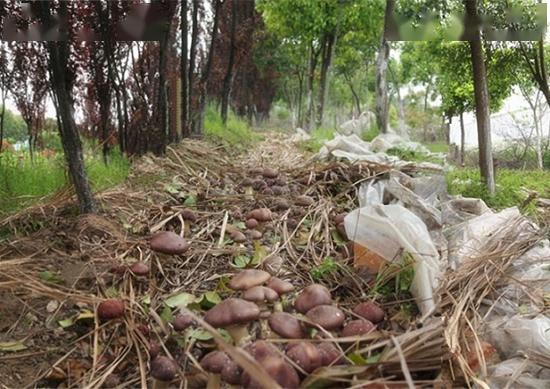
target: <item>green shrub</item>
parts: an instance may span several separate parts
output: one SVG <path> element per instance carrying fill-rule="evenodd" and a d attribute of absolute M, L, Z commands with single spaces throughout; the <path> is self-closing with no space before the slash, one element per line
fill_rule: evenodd
<path fill-rule="evenodd" d="M 302 149 L 309 152 L 316 153 L 320 150 L 324 143 L 326 141 L 334 138 L 336 130 L 332 128 L 328 128 L 322 127 L 321 128 L 317 128 L 311 131 L 309 134 L 312 137 L 309 140 L 300 142 L 301 143 L 297 146 Z"/>
<path fill-rule="evenodd" d="M 521 205 L 525 197 L 521 189 L 524 188 L 538 192 L 544 197 L 550 196 L 550 172 L 537 170 L 527 171 L 519 170 L 501 169 L 497 170 L 496 182 L 497 186 L 495 196 L 489 196 L 485 187 L 480 180 L 480 174 L 478 169 L 471 169 L 458 169 L 451 171 L 446 175 L 450 193 L 456 195 L 460 194 L 465 197 L 470 197 L 481 198 L 491 207 L 498 209 Z"/>
<path fill-rule="evenodd" d="M 376 123 L 376 122 L 371 123 L 371 124 L 369 129 L 361 134 L 361 138 L 366 141 L 370 142 L 376 137 L 380 134 L 380 132 Z"/>
<path fill-rule="evenodd" d="M 431 155 L 426 154 L 421 152 L 408 149 L 404 149 L 396 147 L 392 147 L 386 151 L 387 154 L 399 157 L 401 160 L 415 162 L 422 162 L 443 163 L 442 159 Z"/>
<path fill-rule="evenodd" d="M 230 112 L 228 116 L 227 124 L 224 125 L 221 117 L 212 104 L 207 109 L 205 116 L 204 132 L 207 139 L 220 144 L 229 149 L 245 149 L 262 138 L 259 135 L 253 131 L 247 123 Z"/>

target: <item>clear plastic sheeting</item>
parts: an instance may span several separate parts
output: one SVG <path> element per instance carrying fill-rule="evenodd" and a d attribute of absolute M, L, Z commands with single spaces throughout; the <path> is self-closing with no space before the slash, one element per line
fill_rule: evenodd
<path fill-rule="evenodd" d="M 535 389 L 546 389 L 550 388 L 550 369 L 543 367 L 532 362 L 527 359 L 519 358 L 508 359 L 488 368 L 489 377 L 488 382 L 491 389 L 508 389 L 512 388 Z"/>

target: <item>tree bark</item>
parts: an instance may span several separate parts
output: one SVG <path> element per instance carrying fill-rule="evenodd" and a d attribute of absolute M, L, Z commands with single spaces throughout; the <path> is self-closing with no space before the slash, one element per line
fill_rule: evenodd
<path fill-rule="evenodd" d="M 325 34 L 322 47 L 320 80 L 319 91 L 319 99 L 317 111 L 316 126 L 321 128 L 324 114 L 325 101 L 328 93 L 328 82 L 330 71 L 330 67 L 336 43 L 336 31 L 332 31 Z"/>
<path fill-rule="evenodd" d="M 387 74 L 390 46 L 386 38 L 395 6 L 395 0 L 387 0 L 386 4 L 384 20 L 384 31 L 382 35 L 381 42 L 378 53 L 376 64 L 376 117 L 379 130 L 382 133 L 388 133 L 388 118 L 389 108 L 388 95 Z"/>
<path fill-rule="evenodd" d="M 72 86 L 67 79 L 70 49 L 67 41 L 48 41 L 47 45 L 49 54 L 49 68 L 59 121 L 60 136 L 69 170 L 69 174 L 77 195 L 81 213 L 94 213 L 98 211 L 85 170 L 82 146 L 73 115 L 73 102 L 71 96 Z M 50 1 L 39 2 L 43 26 L 50 27 L 52 20 L 50 12 Z M 59 2 L 59 17 L 64 20 L 67 15 L 67 2 Z M 67 27 L 61 26 L 62 31 Z"/>
<path fill-rule="evenodd" d="M 2 107 L 0 115 L 0 154 L 2 151 L 2 149 L 4 137 L 4 128 L 5 108 L 6 94 L 5 90 L 4 83 L 2 83 L 3 87 L 2 88 Z"/>
<path fill-rule="evenodd" d="M 216 0 L 215 7 L 213 25 L 211 35 L 211 40 L 208 53 L 207 61 L 203 73 L 201 74 L 200 85 L 201 90 L 199 100 L 198 119 L 194 129 L 194 136 L 202 136 L 204 128 L 204 119 L 206 107 L 207 90 L 207 86 L 211 71 L 214 53 L 215 41 L 217 39 L 218 29 L 218 25 L 220 14 L 221 4 L 221 0 Z"/>
<path fill-rule="evenodd" d="M 191 97 L 194 93 L 194 84 L 196 61 L 196 55 L 199 31 L 198 13 L 200 5 L 200 0 L 193 0 L 192 21 L 192 31 L 190 49 L 188 76 L 189 116 L 189 120 L 187 132 L 187 136 L 191 136 L 194 131 L 197 119 L 197 114 L 193 108 L 194 106 Z"/>
<path fill-rule="evenodd" d="M 180 92 L 181 102 L 181 127 L 182 137 L 185 138 L 189 136 L 189 128 L 188 123 L 189 107 L 188 62 L 188 24 L 187 15 L 188 5 L 187 0 L 182 0 L 181 3 L 180 13 L 181 29 L 181 47 L 180 70 L 180 76 L 181 88 Z"/>
<path fill-rule="evenodd" d="M 307 130 L 312 130 L 313 110 L 313 98 L 314 80 L 317 63 L 319 52 L 319 50 L 315 50 L 313 42 L 312 41 L 310 45 L 309 60 L 308 72 L 307 83 L 307 103 L 306 122 Z"/>
<path fill-rule="evenodd" d="M 464 123 L 463 112 L 460 112 L 460 127 L 461 133 L 460 154 L 460 161 L 459 161 L 461 166 L 464 167 L 465 163 L 465 130 Z"/>
<path fill-rule="evenodd" d="M 225 125 L 227 121 L 228 111 L 231 91 L 234 75 L 233 69 L 234 67 L 236 47 L 236 28 L 238 16 L 237 0 L 231 0 L 231 19 L 230 42 L 230 47 L 227 70 L 223 82 L 221 109 L 221 115 L 222 121 Z"/>
<path fill-rule="evenodd" d="M 353 107 L 355 106 L 356 111 L 357 113 L 357 117 L 361 115 L 361 105 L 359 97 L 353 85 L 353 82 L 349 76 L 345 75 L 344 76 L 352 94 L 353 99 L 352 108 L 352 117 L 353 115 Z"/>
<path fill-rule="evenodd" d="M 486 72 L 483 49 L 479 25 L 475 22 L 475 29 L 472 38 L 469 42 L 470 46 L 474 83 L 476 115 L 478 133 L 479 155 L 479 161 L 481 176 L 485 184 L 490 195 L 495 194 L 495 184 L 494 169 L 492 153 L 491 128 L 489 102 L 489 97 Z M 464 0 L 465 4 L 467 18 L 473 21 L 477 21 L 478 17 L 477 12 L 477 0 Z"/>

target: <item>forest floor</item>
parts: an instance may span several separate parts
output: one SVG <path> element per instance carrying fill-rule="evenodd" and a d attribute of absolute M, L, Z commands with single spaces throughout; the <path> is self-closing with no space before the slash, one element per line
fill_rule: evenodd
<path fill-rule="evenodd" d="M 169 324 L 181 305 L 187 305 L 199 314 L 233 292 L 226 286 L 232 275 L 245 267 L 260 267 L 291 281 L 298 291 L 313 282 L 324 284 L 347 316 L 360 301 L 374 300 L 383 307 L 387 319 L 367 336 L 345 341 L 330 338 L 354 365 L 325 370 L 307 382 L 318 387 L 321 379 L 330 379 L 331 386 L 347 387 L 369 382 L 382 385 L 386 380 L 396 387 L 405 387 L 411 378 L 419 386 L 432 387 L 443 379 L 449 358 L 441 325 L 427 326 L 418 321 L 418 311 L 407 289 L 406 269 L 393 269 L 391 273 L 374 277 L 354 268 L 349 242 L 337 231 L 334 216 L 357 208 L 356 193 L 358 183 L 386 174 L 391 167 L 367 163 L 322 162 L 309 159 L 282 134 L 274 134 L 246 153 L 232 156 L 204 141 L 188 141 L 169 147 L 165 158 L 145 156 L 135 163 L 126 182 L 97 195 L 103 211 L 97 215 L 78 216 L 71 192 L 61 191 L 44 203 L 30 207 L 0 222 L 1 233 L 9 237 L 0 242 L 0 387 L 108 387 L 118 385 L 137 388 L 151 382 L 148 371 L 148 355 L 152 342 L 163 344 L 163 351 L 178 363 L 182 380 L 175 381 L 175 386 L 204 387 L 206 376 L 196 361 L 215 346 L 211 335 L 199 328 L 176 334 Z M 261 226 L 262 238 L 238 244 L 227 237 L 236 229 L 245 232 L 245 214 L 258 207 L 271 208 L 274 220 Z M 190 242 L 190 249 L 183 255 L 164 255 L 151 250 L 148 241 L 152 233 L 168 229 L 182 235 Z M 125 300 L 126 313 L 123 319 L 101 322 L 97 317 L 97 305 L 109 297 Z M 277 179 L 264 179 L 263 184 L 280 187 L 283 195 L 275 195 L 259 183 L 256 190 L 248 190 L 241 185 L 246 178 L 258 181 L 265 167 L 279 171 Z M 149 276 L 137 277 L 127 269 L 135 261 L 147 262 L 151 270 Z M 184 220 L 185 209 L 193 209 L 195 221 Z M 301 204 L 300 195 L 313 200 L 309 205 Z M 262 337 L 261 326 L 253 325 L 256 336 Z"/>

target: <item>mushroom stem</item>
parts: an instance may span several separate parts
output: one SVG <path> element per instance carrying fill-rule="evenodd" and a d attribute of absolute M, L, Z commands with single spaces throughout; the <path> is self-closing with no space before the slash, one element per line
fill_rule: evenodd
<path fill-rule="evenodd" d="M 153 382 L 153 389 L 168 389 L 169 385 L 169 382 L 165 381 L 157 380 L 159 379 L 154 379 Z"/>
<path fill-rule="evenodd" d="M 237 346 L 241 345 L 246 342 L 246 341 L 249 337 L 249 335 L 247 325 L 236 325 L 228 327 L 226 329 L 234 341 L 235 345 Z"/>
<path fill-rule="evenodd" d="M 208 380 L 207 384 L 206 389 L 219 389 L 221 384 L 221 381 L 220 374 L 216 374 L 210 373 L 208 376 Z"/>

